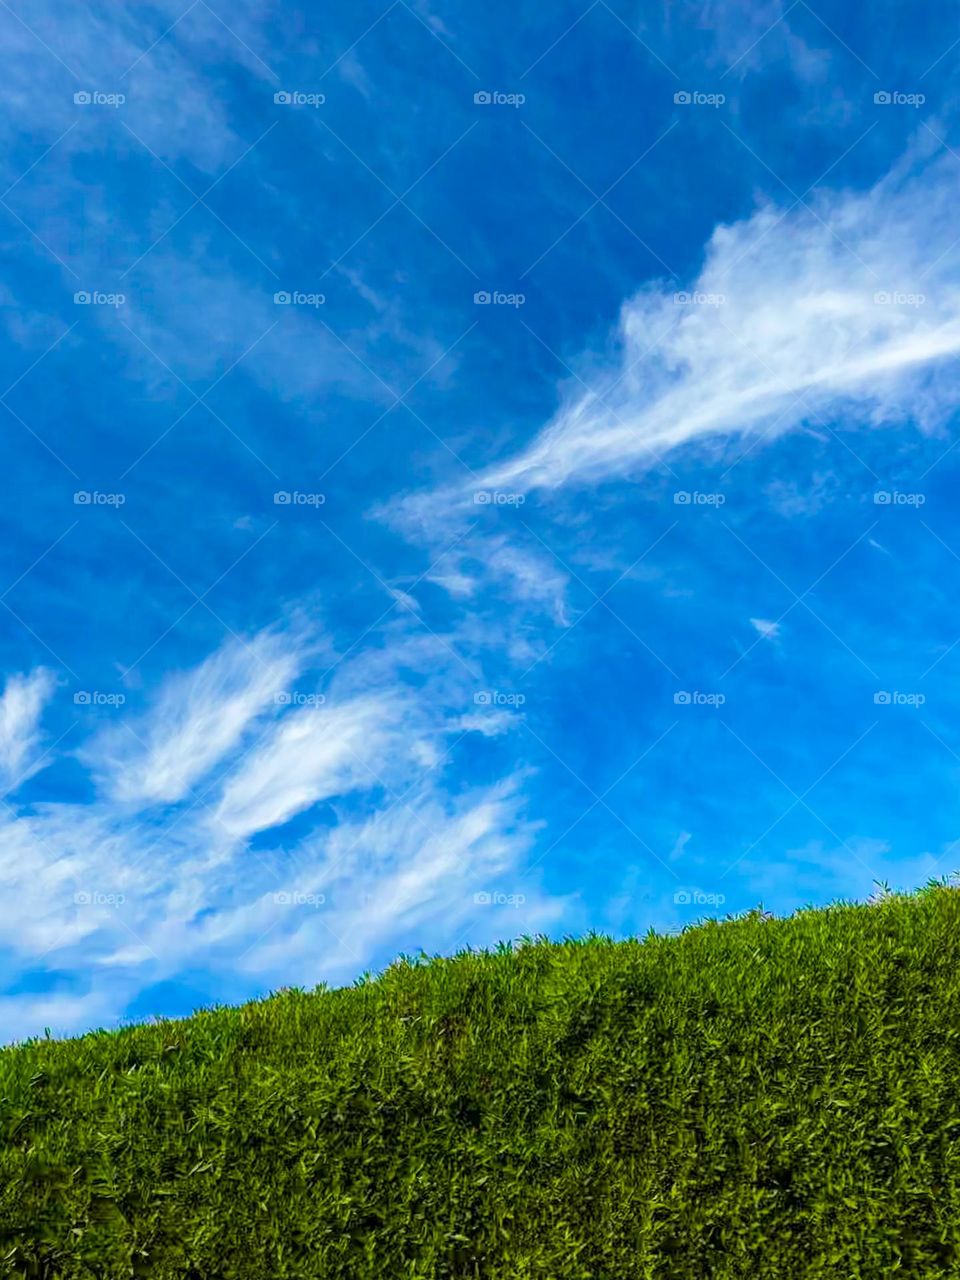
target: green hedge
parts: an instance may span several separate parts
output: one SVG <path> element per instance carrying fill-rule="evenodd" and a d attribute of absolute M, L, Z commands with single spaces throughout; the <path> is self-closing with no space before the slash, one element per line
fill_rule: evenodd
<path fill-rule="evenodd" d="M 628 942 L 528 940 L 514 948 L 396 964 L 381 976 L 342 990 L 286 991 L 254 1004 L 64 1041 L 38 1040 L 0 1051 L 0 1273 L 26 1277 L 326 1278 L 400 1280 L 482 1277 L 498 1280 L 699 1280 L 953 1278 L 960 1269 L 960 892 L 933 883 L 915 896 L 893 895 L 874 905 L 841 904 L 776 921 L 760 914 Z"/>

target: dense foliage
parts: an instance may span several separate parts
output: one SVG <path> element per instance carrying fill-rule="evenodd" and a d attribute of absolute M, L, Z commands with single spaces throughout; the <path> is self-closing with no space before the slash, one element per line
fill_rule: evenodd
<path fill-rule="evenodd" d="M 342 990 L 286 991 L 258 1003 L 66 1041 L 38 1040 L 0 1051 L 0 1273 L 26 1277 L 219 1277 L 402 1280 L 479 1277 L 503 1280 L 660 1280 L 698 1277 L 855 1280 L 960 1275 L 960 892 L 933 884 L 915 896 L 891 895 L 875 905 L 838 905 L 776 921 L 759 914 L 620 944 L 596 937 L 398 963 L 378 978 Z"/>

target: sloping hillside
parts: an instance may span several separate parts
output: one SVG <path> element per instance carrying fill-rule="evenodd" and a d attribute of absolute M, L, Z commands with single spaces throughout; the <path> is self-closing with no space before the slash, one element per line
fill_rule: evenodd
<path fill-rule="evenodd" d="M 841 905 L 780 920 L 750 917 L 620 944 L 597 938 L 397 964 L 376 980 L 338 991 L 288 991 L 258 1003 L 75 1040 L 33 1042 L 0 1052 L 0 1268 L 4 1274 L 37 1277 L 347 1278 L 381 1280 L 487 1277 L 506 1280 L 660 1280 L 697 1277 L 857 1280 L 960 1275 L 960 893 L 936 884 L 914 896 L 894 895 L 874 906 Z"/>

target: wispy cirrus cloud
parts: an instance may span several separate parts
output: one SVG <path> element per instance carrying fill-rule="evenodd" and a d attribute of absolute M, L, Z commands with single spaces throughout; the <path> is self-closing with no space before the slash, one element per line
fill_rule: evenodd
<path fill-rule="evenodd" d="M 379 786 L 379 770 L 385 770 L 411 736 L 402 732 L 404 704 L 390 689 L 379 696 L 357 698 L 338 705 L 301 706 L 286 716 L 260 745 L 248 755 L 227 782 L 216 815 L 218 823 L 234 836 L 248 836 L 282 823 L 322 799 L 348 791 L 357 786 Z"/>
<path fill-rule="evenodd" d="M 486 597 L 506 598 L 563 628 L 571 624 L 569 563 L 552 552 L 559 530 L 545 507 L 530 500 L 582 487 L 639 480 L 649 472 L 669 470 L 676 451 L 741 443 L 751 450 L 799 428 L 826 434 L 848 424 L 868 429 L 907 421 L 928 432 L 939 430 L 958 403 L 954 362 L 960 354 L 960 285 L 954 209 L 960 182 L 960 161 L 940 147 L 936 122 L 920 128 L 910 151 L 866 193 L 820 191 L 802 201 L 766 203 L 748 218 L 716 226 L 704 249 L 702 268 L 684 289 L 654 281 L 624 303 L 609 350 L 584 356 L 584 375 L 565 380 L 565 399 L 549 422 L 520 448 L 466 480 L 398 495 L 375 512 L 413 541 L 442 549 L 459 528 L 454 549 L 438 555 L 429 577 L 453 598 L 480 608 Z M 827 481 L 797 498 L 786 480 L 776 480 L 770 496 L 789 512 L 814 510 Z"/>
<path fill-rule="evenodd" d="M 249 641 L 232 640 L 193 670 L 169 678 L 146 717 L 132 722 L 125 721 L 97 736 L 81 753 L 105 793 L 118 804 L 142 805 L 179 801 L 234 748 L 254 721 L 275 709 L 277 696 L 283 694 L 306 660 L 305 644 L 292 636 L 265 631 Z"/>
<path fill-rule="evenodd" d="M 960 274 L 950 250 L 957 236 L 953 211 L 960 182 L 960 165 L 951 157 L 906 163 L 865 194 L 823 195 L 806 207 L 764 208 L 746 221 L 717 228 L 707 246 L 704 267 L 688 291 L 648 288 L 625 305 L 620 319 L 618 360 L 608 377 L 561 411 L 529 448 L 491 469 L 483 479 L 489 486 L 552 489 L 568 483 L 595 482 L 654 466 L 669 450 L 719 434 L 772 436 L 836 412 L 879 423 L 911 416 L 927 427 L 936 425 L 956 402 L 955 382 L 945 374 L 946 362 L 960 354 Z"/>
<path fill-rule="evenodd" d="M 560 920 L 566 908 L 563 899 L 543 894 L 535 880 L 523 880 L 524 893 L 503 894 L 503 884 L 515 885 L 524 856 L 532 845 L 537 826 L 524 817 L 519 777 L 511 777 L 489 787 L 477 788 L 454 801 L 429 787 L 360 823 L 346 822 L 336 827 L 313 853 L 317 858 L 311 878 L 294 880 L 287 895 L 322 893 L 335 911 L 335 933 L 318 913 L 304 913 L 301 928 L 257 939 L 243 962 L 251 971 L 347 974 L 369 960 L 383 934 L 399 930 L 404 938 L 421 934 L 426 927 L 452 945 L 469 933 L 473 943 L 515 934 L 519 917 L 525 930 L 534 931 Z"/>
<path fill-rule="evenodd" d="M 761 638 L 771 640 L 776 639 L 780 631 L 780 622 L 759 618 L 750 617 L 749 621 Z"/>
<path fill-rule="evenodd" d="M 146 708 L 93 736 L 75 755 L 98 782 L 97 796 L 85 802 L 37 802 L 0 820 L 0 878 L 7 906 L 0 914 L 0 944 L 17 952 L 24 966 L 83 974 L 82 991 L 31 1000 L 32 1009 L 48 1009 L 60 1032 L 89 1024 L 90 1018 L 115 1019 L 137 993 L 198 963 L 211 975 L 245 972 L 282 978 L 296 962 L 298 980 L 323 980 L 368 964 L 384 949 L 418 944 L 422 930 L 456 944 L 481 926 L 496 930 L 497 912 L 479 908 L 474 895 L 505 874 L 514 889 L 536 828 L 525 816 L 516 777 L 450 795 L 445 784 L 445 758 L 466 733 L 486 730 L 463 716 L 466 677 L 452 652 L 444 669 L 437 659 L 442 643 L 399 630 L 379 648 L 333 665 L 323 693 L 304 691 L 330 654 L 312 633 L 292 624 L 228 642 L 195 667 L 169 676 Z M 29 757 L 42 704 L 54 688 L 54 675 L 43 671 L 9 680 L 3 705 L 6 763 L 11 769 Z M 508 915 L 512 927 L 529 930 L 563 909 L 534 887 Z M 334 807 L 337 822 L 310 812 L 322 801 Z M 293 836 L 278 834 L 295 816 L 301 824 Z"/>
<path fill-rule="evenodd" d="M 9 133 L 18 132 L 27 118 L 34 129 L 64 130 L 80 124 L 81 143 L 74 137 L 70 146 L 96 150 L 105 144 L 89 109 L 85 118 L 72 101 L 74 92 L 124 94 L 132 128 L 169 163 L 182 157 L 205 173 L 215 173 L 239 155 L 243 144 L 230 123 L 229 103 L 222 87 L 236 64 L 265 90 L 276 78 L 255 50 L 262 45 L 266 6 L 254 1 L 233 6 L 226 24 L 207 4 L 161 4 L 148 11 L 129 4 L 93 5 L 65 14 L 46 4 L 8 6 L 1 39 L 11 72 L 0 93 L 12 110 L 3 123 Z M 221 88 L 217 93 L 209 70 L 216 67 Z"/>
<path fill-rule="evenodd" d="M 772 438 L 807 423 L 853 419 L 873 426 L 911 418 L 924 428 L 935 429 L 958 401 L 949 363 L 960 354 L 960 275 L 955 254 L 955 202 L 960 183 L 960 166 L 954 156 L 940 154 L 934 131 L 925 128 L 911 153 L 866 193 L 824 193 L 780 207 L 767 205 L 745 220 L 716 228 L 707 245 L 701 273 L 684 291 L 653 283 L 624 304 L 606 371 L 593 369 L 586 390 L 562 405 L 550 423 L 526 447 L 488 469 L 461 490 L 409 496 L 393 508 L 399 522 L 415 533 L 465 516 L 477 488 L 514 495 L 634 476 L 659 465 L 674 449 L 722 436 Z"/>
<path fill-rule="evenodd" d="M 0 794 L 6 794 L 18 786 L 42 767 L 42 759 L 38 758 L 40 741 L 40 718 L 44 706 L 51 696 L 56 685 L 56 678 L 52 672 L 44 668 L 38 668 L 27 675 L 17 674 L 8 678 L 0 702 Z"/>
<path fill-rule="evenodd" d="M 223 883 L 207 880 L 191 911 L 173 900 L 145 920 L 140 939 L 114 935 L 120 945 L 101 954 L 100 963 L 113 975 L 148 965 L 158 956 L 176 956 L 180 965 L 201 961 L 216 973 L 232 967 L 278 980 L 295 971 L 298 981 L 311 982 L 346 976 L 369 964 L 388 939 L 398 950 L 426 932 L 450 945 L 511 934 L 521 927 L 529 932 L 561 916 L 564 901 L 544 894 L 536 879 L 521 880 L 520 870 L 538 827 L 525 817 L 519 776 L 452 797 L 428 779 L 374 810 L 352 816 L 344 811 L 335 827 L 306 837 L 293 854 L 273 855 L 268 864 L 276 874 L 262 874 L 241 892 L 227 883 L 229 868 L 219 868 Z M 508 904 L 502 888 L 515 889 L 522 883 L 524 889 Z"/>
<path fill-rule="evenodd" d="M 821 197 L 808 209 L 764 209 L 742 223 L 716 229 L 709 243 L 703 269 L 690 290 L 679 294 L 649 288 L 622 308 L 618 365 L 606 381 L 563 409 L 527 450 L 487 472 L 485 484 L 529 489 L 603 480 L 653 465 L 670 450 L 721 433 L 775 435 L 838 410 L 875 422 L 911 416 L 923 426 L 935 425 L 956 402 L 955 390 L 941 364 L 960 353 L 960 273 L 948 251 L 955 240 L 956 161 L 949 157 L 889 176 L 867 195 Z"/>

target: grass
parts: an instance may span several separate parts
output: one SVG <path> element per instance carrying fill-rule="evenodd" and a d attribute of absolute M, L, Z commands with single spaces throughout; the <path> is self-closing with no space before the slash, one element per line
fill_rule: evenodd
<path fill-rule="evenodd" d="M 916 895 L 891 895 L 875 905 L 840 904 L 774 921 L 759 914 L 618 944 L 598 937 L 552 944 L 544 939 L 448 959 L 402 960 L 379 977 L 342 990 L 289 990 L 254 1004 L 64 1041 L 36 1040 L 0 1052 L 0 1272 L 25 1277 L 336 1278 L 382 1280 L 616 1280 L 960 1277 L 960 892 L 934 882 Z"/>

